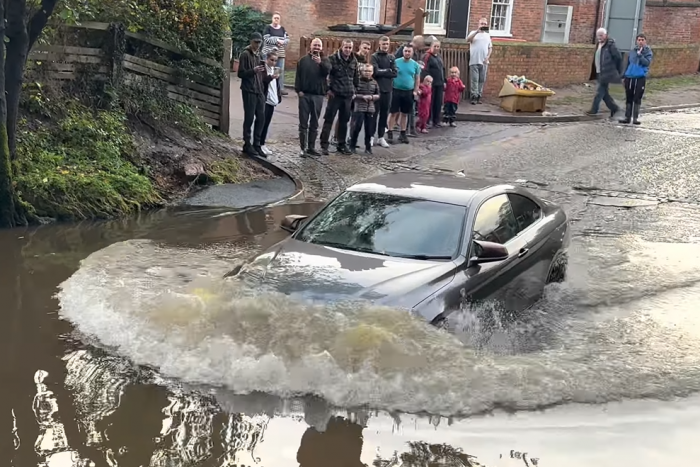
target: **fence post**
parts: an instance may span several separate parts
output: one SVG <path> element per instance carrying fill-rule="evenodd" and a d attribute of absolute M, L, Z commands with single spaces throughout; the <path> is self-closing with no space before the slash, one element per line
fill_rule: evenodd
<path fill-rule="evenodd" d="M 221 90 L 220 112 L 219 121 L 219 131 L 229 135 L 230 131 L 230 92 L 231 86 L 230 79 L 232 50 L 232 39 L 229 37 L 225 37 L 223 45 L 223 50 L 222 63 L 224 74 Z"/>
<path fill-rule="evenodd" d="M 418 35 L 424 35 L 424 24 L 425 10 L 421 8 L 417 8 L 415 12 L 414 31 L 414 37 Z"/>

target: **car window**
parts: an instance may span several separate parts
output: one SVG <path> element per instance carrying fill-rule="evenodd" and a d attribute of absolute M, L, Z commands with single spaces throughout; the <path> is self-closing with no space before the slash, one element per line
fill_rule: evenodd
<path fill-rule="evenodd" d="M 317 216 L 305 225 L 295 238 L 301 241 L 348 249 L 401 257 L 438 257 L 442 259 L 453 258 L 461 244 L 467 208 L 463 206 L 383 194 L 358 192 L 346 192 L 334 200 Z"/>
<path fill-rule="evenodd" d="M 496 243 L 503 244 L 516 236 L 518 231 L 517 224 L 512 212 L 510 203 L 507 195 L 503 194 L 491 198 L 481 205 L 477 213 L 475 221 L 473 236 L 475 240 L 487 241 Z"/>
<path fill-rule="evenodd" d="M 521 195 L 513 194 L 508 194 L 512 209 L 514 215 L 519 227 L 518 232 L 522 231 L 541 218 L 541 207 L 529 198 Z"/>

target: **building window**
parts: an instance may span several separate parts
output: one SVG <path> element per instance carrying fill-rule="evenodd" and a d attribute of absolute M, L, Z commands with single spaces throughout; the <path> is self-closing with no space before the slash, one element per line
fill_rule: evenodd
<path fill-rule="evenodd" d="M 490 31 L 491 35 L 499 36 L 507 36 L 511 35 L 511 27 L 513 7 L 513 0 L 492 0 L 492 5 L 490 25 Z"/>
<path fill-rule="evenodd" d="M 358 24 L 375 24 L 379 22 L 380 0 L 358 0 Z"/>
<path fill-rule="evenodd" d="M 425 10 L 427 13 L 424 24 L 424 32 L 428 34 L 444 34 L 445 30 L 444 26 L 445 24 L 446 0 L 426 0 Z"/>

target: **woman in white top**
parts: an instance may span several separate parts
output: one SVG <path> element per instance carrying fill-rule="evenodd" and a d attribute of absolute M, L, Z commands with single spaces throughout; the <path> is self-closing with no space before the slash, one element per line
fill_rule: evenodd
<path fill-rule="evenodd" d="M 267 76 L 264 78 L 266 103 L 265 108 L 265 117 L 260 142 L 263 153 L 266 156 L 271 155 L 271 151 L 266 147 L 266 139 L 275 108 L 281 101 L 282 96 L 280 79 L 280 70 L 277 66 L 278 60 L 278 50 L 274 48 L 267 53 L 266 60 Z"/>

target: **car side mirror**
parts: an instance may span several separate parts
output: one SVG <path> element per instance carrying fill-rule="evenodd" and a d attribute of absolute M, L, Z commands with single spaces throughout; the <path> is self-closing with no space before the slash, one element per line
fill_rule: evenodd
<path fill-rule="evenodd" d="M 295 232 L 300 226 L 302 221 L 309 217 L 305 215 L 287 215 L 281 222 L 280 227 L 285 230 L 291 233 Z"/>
<path fill-rule="evenodd" d="M 470 260 L 471 264 L 478 264 L 502 261 L 509 258 L 509 254 L 507 248 L 501 244 L 487 241 L 473 240 L 474 248 L 474 254 Z"/>

